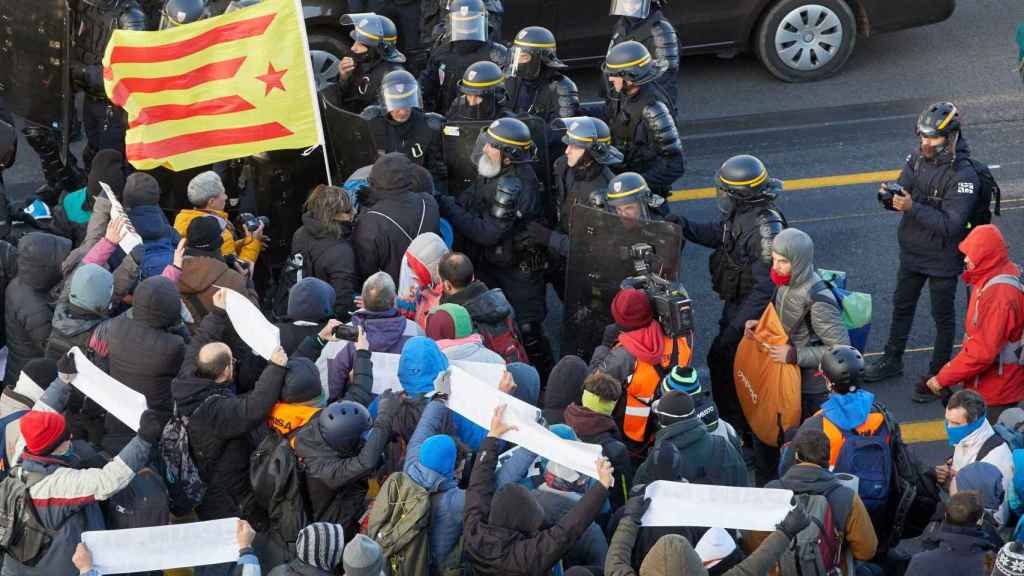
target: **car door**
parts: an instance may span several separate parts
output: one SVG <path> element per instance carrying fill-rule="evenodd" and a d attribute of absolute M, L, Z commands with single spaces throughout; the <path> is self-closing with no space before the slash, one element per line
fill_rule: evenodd
<path fill-rule="evenodd" d="M 767 0 L 686 0 L 686 2 L 670 2 L 666 10 L 667 17 L 676 27 L 683 51 L 689 53 L 703 53 L 729 49 L 734 46 L 742 48 L 751 26 Z"/>
<path fill-rule="evenodd" d="M 553 29 L 559 42 L 559 56 L 564 60 L 594 59 L 603 60 L 608 47 L 615 18 L 609 15 L 609 0 L 556 0 L 545 3 L 551 8 L 550 12 L 557 16 L 557 29 Z"/>

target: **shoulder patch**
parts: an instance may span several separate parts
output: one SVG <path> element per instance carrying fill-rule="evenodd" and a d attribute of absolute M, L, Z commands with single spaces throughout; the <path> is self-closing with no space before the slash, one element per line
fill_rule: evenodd
<path fill-rule="evenodd" d="M 957 188 L 957 194 L 966 194 L 970 195 L 975 193 L 975 186 L 973 182 L 966 181 L 964 182 L 959 182 Z"/>

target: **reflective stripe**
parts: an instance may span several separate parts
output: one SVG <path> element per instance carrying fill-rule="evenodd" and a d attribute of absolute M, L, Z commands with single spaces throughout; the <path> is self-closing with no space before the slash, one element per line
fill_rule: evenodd
<path fill-rule="evenodd" d="M 942 122 L 938 125 L 937 130 L 943 130 L 947 126 L 953 117 L 957 112 L 955 105 L 949 113 Z"/>
<path fill-rule="evenodd" d="M 531 48 L 554 49 L 556 48 L 556 43 L 530 43 L 518 40 L 515 40 L 513 45 L 518 46 Z"/>
<path fill-rule="evenodd" d="M 611 64 L 606 62 L 605 66 L 609 69 L 614 70 L 629 68 L 635 66 L 641 66 L 646 64 L 651 61 L 651 57 L 649 55 L 640 59 L 625 63 L 621 64 Z"/>
<path fill-rule="evenodd" d="M 386 94 L 387 97 L 392 98 L 405 98 L 417 92 L 418 88 L 413 88 L 413 89 L 404 93 L 394 94 Z"/>
<path fill-rule="evenodd" d="M 493 81 L 485 82 L 474 82 L 466 80 L 463 80 L 462 83 L 467 86 L 475 88 L 482 88 L 491 87 L 500 84 L 505 81 L 504 75 L 498 79 Z"/>
<path fill-rule="evenodd" d="M 584 142 L 590 142 L 611 143 L 611 137 L 595 138 L 587 137 L 583 137 L 575 135 L 568 131 L 567 134 L 571 139 Z"/>
<path fill-rule="evenodd" d="M 625 415 L 630 416 L 635 416 L 639 417 L 646 418 L 650 415 L 651 409 L 648 407 L 639 407 L 627 406 L 625 409 Z"/>
<path fill-rule="evenodd" d="M 504 138 L 497 135 L 491 130 L 488 127 L 487 133 L 489 136 L 500 142 L 511 145 L 522 147 L 528 147 L 532 143 L 530 140 L 524 141 L 517 141 Z"/>
<path fill-rule="evenodd" d="M 613 199 L 617 199 L 629 196 L 634 194 L 643 190 L 645 188 L 642 186 L 633 189 L 617 193 L 608 193 L 607 198 Z"/>
<path fill-rule="evenodd" d="M 720 180 L 724 183 L 731 186 L 755 186 L 760 184 L 766 180 L 768 176 L 767 171 L 763 171 L 758 177 L 744 182 L 736 181 L 731 181 L 724 178 L 720 177 Z"/>

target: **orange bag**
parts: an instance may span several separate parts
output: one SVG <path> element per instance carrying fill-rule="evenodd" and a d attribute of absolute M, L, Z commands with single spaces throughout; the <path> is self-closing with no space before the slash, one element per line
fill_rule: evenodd
<path fill-rule="evenodd" d="M 769 358 L 766 346 L 788 344 L 788 338 L 773 304 L 769 303 L 756 326 L 754 339 L 744 337 L 738 347 L 734 361 L 733 377 L 738 397 L 748 424 L 752 430 L 763 443 L 777 447 L 784 431 L 800 424 L 801 408 L 801 371 L 797 365 L 778 363 Z"/>

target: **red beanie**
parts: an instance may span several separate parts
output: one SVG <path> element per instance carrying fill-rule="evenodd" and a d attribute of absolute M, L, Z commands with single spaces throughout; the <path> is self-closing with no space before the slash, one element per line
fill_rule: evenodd
<path fill-rule="evenodd" d="M 37 455 L 47 455 L 55 449 L 69 437 L 64 417 L 60 413 L 37 411 L 33 410 L 24 415 L 19 421 L 20 430 L 26 444 L 26 449 L 29 453 Z"/>
<path fill-rule="evenodd" d="M 625 331 L 631 331 L 646 327 L 653 319 L 653 314 L 650 303 L 645 293 L 634 288 L 627 288 L 619 291 L 614 298 L 611 307 L 612 316 L 618 326 Z"/>
<path fill-rule="evenodd" d="M 430 338 L 436 341 L 454 339 L 456 334 L 455 322 L 451 315 L 447 311 L 438 309 L 431 312 L 428 316 L 426 320 L 425 334 Z"/>

